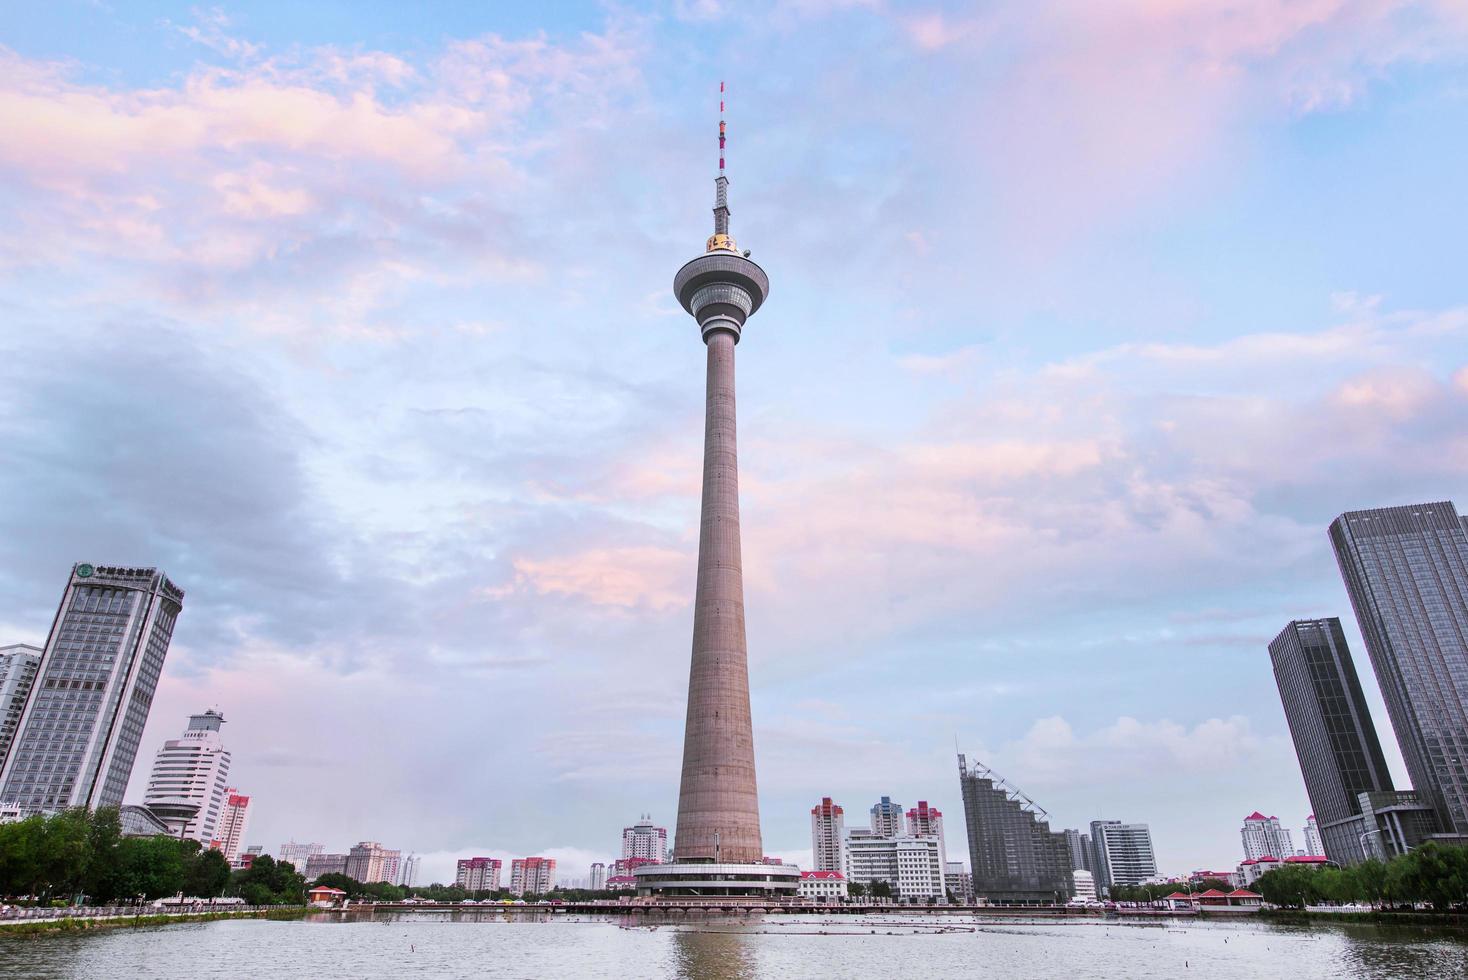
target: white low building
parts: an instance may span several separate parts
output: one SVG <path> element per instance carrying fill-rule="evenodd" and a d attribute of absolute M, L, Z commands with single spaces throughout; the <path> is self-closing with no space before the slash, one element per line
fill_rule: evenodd
<path fill-rule="evenodd" d="M 1075 870 L 1072 874 L 1074 885 L 1074 899 L 1078 901 L 1095 901 L 1098 897 L 1093 876 L 1091 872 L 1083 870 Z"/>
<path fill-rule="evenodd" d="M 882 837 L 853 834 L 846 838 L 848 880 L 868 887 L 878 882 L 886 882 L 891 886 L 893 897 L 907 902 L 946 901 L 946 882 L 940 842 L 936 837 Z"/>
<path fill-rule="evenodd" d="M 840 871 L 802 871 L 797 893 L 800 898 L 809 898 L 821 901 L 843 900 L 848 897 L 848 888 L 845 876 Z"/>

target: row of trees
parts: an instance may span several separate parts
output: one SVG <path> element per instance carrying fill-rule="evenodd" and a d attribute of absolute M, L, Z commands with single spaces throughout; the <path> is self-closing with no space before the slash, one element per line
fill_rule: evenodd
<path fill-rule="evenodd" d="M 233 872 L 219 851 L 201 849 L 199 842 L 168 837 L 122 837 L 117 808 L 102 808 L 92 812 L 80 807 L 50 816 L 38 815 L 0 826 L 0 895 L 31 898 L 42 901 L 83 899 L 92 904 L 124 903 L 179 894 L 203 897 L 239 895 L 252 904 L 304 903 L 303 881 L 289 863 L 280 865 L 262 856 L 249 871 Z"/>
<path fill-rule="evenodd" d="M 1185 887 L 1173 882 L 1164 884 L 1148 884 L 1132 886 L 1112 886 L 1110 897 L 1113 901 L 1147 904 L 1157 901 Z M 1208 878 L 1201 881 L 1191 889 L 1195 893 L 1216 889 L 1225 892 L 1233 891 L 1236 887 L 1231 883 L 1219 878 Z"/>
<path fill-rule="evenodd" d="M 1427 903 L 1440 912 L 1468 904 L 1468 848 L 1428 842 L 1408 853 L 1385 862 L 1373 859 L 1347 868 L 1325 867 L 1316 869 L 1289 864 L 1261 875 L 1254 888 L 1269 903 L 1283 907 L 1302 908 L 1308 904 L 1341 903 L 1362 903 L 1376 906 Z"/>

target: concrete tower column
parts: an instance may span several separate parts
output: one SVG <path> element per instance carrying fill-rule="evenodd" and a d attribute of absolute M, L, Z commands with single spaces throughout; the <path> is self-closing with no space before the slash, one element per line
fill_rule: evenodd
<path fill-rule="evenodd" d="M 763 857 L 759 817 L 748 681 L 739 518 L 735 382 L 735 333 L 725 328 L 707 332 L 706 420 L 700 535 L 687 721 L 674 855 L 676 861 L 718 860 L 722 863 L 756 863 Z"/>

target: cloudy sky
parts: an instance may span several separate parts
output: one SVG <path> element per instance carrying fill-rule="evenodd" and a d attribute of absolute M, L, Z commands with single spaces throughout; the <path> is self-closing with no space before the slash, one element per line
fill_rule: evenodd
<path fill-rule="evenodd" d="M 424 879 L 444 879 L 457 855 L 551 853 L 578 877 L 640 811 L 671 822 L 676 805 L 695 557 L 704 360 L 695 324 L 674 305 L 669 281 L 709 234 L 718 80 L 729 81 L 734 232 L 771 274 L 772 295 L 739 346 L 748 625 L 766 851 L 808 856 L 808 808 L 829 794 L 859 820 L 878 795 L 943 807 L 962 855 L 954 741 L 1042 803 L 1059 828 L 1108 817 L 1151 822 L 1164 871 L 1236 864 L 1240 818 L 1257 807 L 1298 828 L 1309 811 L 1264 647 L 1289 618 L 1340 615 L 1370 677 L 1324 530 L 1343 509 L 1449 498 L 1468 506 L 1468 9 L 1454 0 L 1046 0 L 969 6 L 816 0 L 611 5 L 53 2 L 0 14 L 0 642 L 41 641 L 74 561 L 162 566 L 188 594 L 131 788 L 139 796 L 153 750 L 206 704 L 223 709 L 240 788 L 256 799 L 248 842 L 376 840 L 426 855 Z M 1373 681 L 1367 680 L 1397 774 L 1403 773 Z"/>

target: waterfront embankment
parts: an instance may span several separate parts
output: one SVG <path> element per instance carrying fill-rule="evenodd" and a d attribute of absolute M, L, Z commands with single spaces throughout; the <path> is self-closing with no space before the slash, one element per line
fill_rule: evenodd
<path fill-rule="evenodd" d="M 147 927 L 188 922 L 206 922 L 230 919 L 253 919 L 292 920 L 304 917 L 308 910 L 299 906 L 248 906 L 240 908 L 167 911 L 137 909 L 113 910 L 88 914 L 58 914 L 45 917 L 28 917 L 0 919 L 0 934 L 11 936 L 119 928 Z M 64 913 L 70 910 L 57 910 Z"/>

